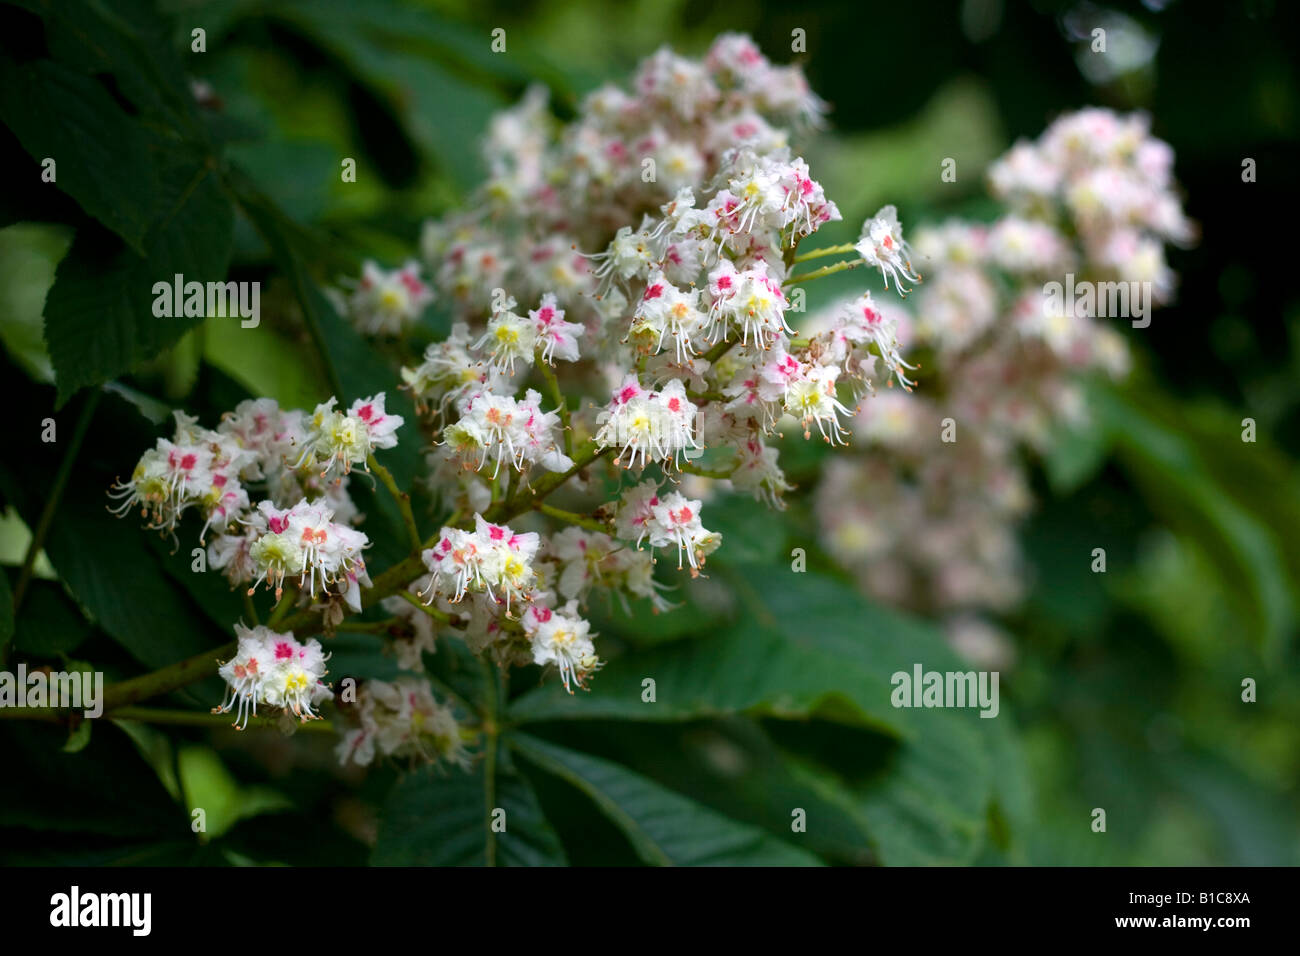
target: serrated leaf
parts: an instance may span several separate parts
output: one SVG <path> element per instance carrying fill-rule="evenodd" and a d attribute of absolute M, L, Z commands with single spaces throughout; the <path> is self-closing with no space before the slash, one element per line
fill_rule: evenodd
<path fill-rule="evenodd" d="M 184 827 L 183 814 L 144 765 L 126 738 L 113 732 L 97 732 L 86 748 L 74 754 L 60 752 L 68 734 L 60 726 L 4 721 L 0 723 L 0 746 L 10 767 L 22 770 L 6 774 L 4 799 L 0 801 L 0 827 L 33 828 L 55 833 L 93 833 L 125 837 L 155 839 L 169 825 Z"/>
<path fill-rule="evenodd" d="M 185 282 L 213 282 L 225 280 L 232 244 L 234 211 L 211 170 L 199 162 L 175 162 L 163 174 L 157 214 L 145 245 L 144 259 L 90 228 L 79 232 L 68 255 L 60 263 L 45 306 L 45 337 L 56 373 L 59 406 L 81 387 L 102 383 L 131 369 L 136 362 L 157 354 L 203 320 L 204 316 L 157 317 L 153 313 L 155 283 L 172 283 L 179 273 Z"/>
<path fill-rule="evenodd" d="M 742 866 L 820 866 L 820 861 L 814 855 L 773 837 L 758 828 L 733 821 L 619 765 L 523 734 L 510 734 L 507 739 L 511 747 L 532 763 L 570 783 L 591 798 L 603 813 L 623 832 L 641 859 L 651 865 Z"/>
<path fill-rule="evenodd" d="M 913 669 L 968 671 L 934 631 L 919 622 L 879 608 L 833 580 L 782 566 L 739 569 L 725 578 L 736 588 L 749 616 L 725 630 L 612 660 L 593 680 L 591 693 L 572 697 L 552 686 L 530 691 L 516 700 L 509 711 L 514 721 L 614 719 L 635 720 L 690 720 L 735 713 L 800 721 L 812 718 L 895 736 L 886 769 L 869 781 L 843 785 L 882 861 L 898 864 L 969 862 L 982 844 L 988 804 L 994 797 L 992 765 L 996 719 L 982 719 L 968 710 L 894 708 L 892 674 Z M 642 701 L 643 679 L 655 680 L 655 703 Z"/>
<path fill-rule="evenodd" d="M 108 73 L 136 109 L 171 125 L 183 126 L 190 132 L 201 130 L 196 103 L 190 89 L 186 70 L 171 44 L 171 22 L 159 16 L 155 5 L 144 0 L 115 0 L 111 5 L 87 0 L 24 0 L 24 4 L 39 12 L 45 22 L 47 43 L 54 58 L 63 64 L 89 74 Z"/>
<path fill-rule="evenodd" d="M 240 820 L 263 814 L 292 808 L 292 803 L 283 794 L 269 787 L 241 785 L 225 766 L 215 751 L 205 746 L 188 746 L 180 749 L 177 755 L 177 771 L 186 806 L 193 821 L 195 810 L 202 809 L 205 828 L 200 834 L 200 839 L 211 840 L 225 833 Z"/>
<path fill-rule="evenodd" d="M 33 580 L 29 585 L 22 607 L 15 620 L 14 649 L 20 653 L 46 659 L 55 659 L 59 654 L 74 651 L 90 633 L 90 627 L 64 592 L 62 585 L 54 581 Z"/>
<path fill-rule="evenodd" d="M 55 160 L 55 183 L 32 182 L 27 188 L 59 189 L 73 197 L 86 213 L 105 225 L 143 255 L 154 209 L 155 166 L 146 131 L 127 115 L 98 81 L 61 64 L 43 60 L 21 65 L 8 61 L 0 62 L 0 117 L 14 132 L 26 151 L 39 163 L 48 158 Z"/>
<path fill-rule="evenodd" d="M 1275 524 L 1280 517 L 1294 528 L 1295 516 L 1258 503 L 1261 489 L 1255 486 L 1236 496 L 1224 486 L 1218 477 L 1235 469 L 1217 460 L 1231 456 L 1224 450 L 1242 442 L 1233 425 L 1210 446 L 1200 449 L 1186 426 L 1153 395 L 1125 396 L 1110 390 L 1098 390 L 1096 405 L 1114 433 L 1119 457 L 1158 514 L 1176 531 L 1200 542 L 1247 613 L 1244 631 L 1270 654 L 1277 655 L 1292 632 L 1297 616 L 1297 602 L 1288 577 L 1288 552 L 1278 537 Z M 1244 471 L 1259 470 L 1260 463 L 1252 462 Z"/>
<path fill-rule="evenodd" d="M 539 866 L 565 865 L 566 859 L 558 837 L 547 822 L 527 780 L 504 765 L 494 775 L 495 791 L 488 799 L 485 762 L 480 759 L 470 771 L 425 767 L 405 775 L 394 787 L 383 808 L 378 839 L 370 861 L 376 866 L 482 866 L 486 865 Z M 504 810 L 504 831 L 493 832 L 494 810 Z"/>

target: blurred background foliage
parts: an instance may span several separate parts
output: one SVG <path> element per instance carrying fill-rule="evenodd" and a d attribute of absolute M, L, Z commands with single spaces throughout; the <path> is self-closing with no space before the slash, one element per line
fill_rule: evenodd
<path fill-rule="evenodd" d="M 201 81 L 203 136 L 246 176 L 228 245 L 231 278 L 263 279 L 263 323 L 255 344 L 230 320 L 213 319 L 87 384 L 111 379 L 22 610 L 13 648 L 37 661 L 93 660 L 113 680 L 225 642 L 219 623 L 240 615 L 221 583 L 196 584 L 182 557 L 102 513 L 102 488 L 145 447 L 172 404 L 213 416 L 251 392 L 308 407 L 331 392 L 293 269 L 333 282 L 369 256 L 391 264 L 414 254 L 421 221 L 459 204 L 484 173 L 476 144 L 490 114 L 541 81 L 562 116 L 601 81 L 624 81 L 637 61 L 664 42 L 697 56 L 720 30 L 748 31 L 774 60 L 787 61 L 792 29 L 806 30 L 810 85 L 832 103 L 832 129 L 803 152 L 846 216 L 825 241 L 846 241 L 883 201 L 897 204 L 906 227 L 947 215 L 987 215 L 982 169 L 1018 137 L 1035 137 L 1056 114 L 1085 104 L 1147 110 L 1177 155 L 1176 172 L 1203 240 L 1170 260 L 1181 281 L 1177 303 L 1128 335 L 1138 366 L 1129 385 L 1091 389 L 1092 422 L 1033 465 L 1039 508 L 1023 533 L 1034 583 L 1025 604 L 1001 624 L 1015 637 L 1016 663 L 1002 676 L 1003 717 L 987 722 L 950 714 L 894 725 L 879 690 L 895 668 L 956 662 L 926 623 L 901 619 L 852 595 L 817 551 L 810 510 L 798 502 L 776 523 L 743 502 L 719 503 L 717 521 L 729 541 L 711 578 L 686 589 L 684 610 L 660 618 L 594 613 L 604 640 L 627 649 L 578 702 L 517 677 L 513 713 L 529 725 L 503 772 L 532 786 L 520 817 L 541 809 L 572 863 L 744 861 L 709 840 L 740 825 L 751 850 L 780 835 L 832 863 L 1293 864 L 1300 861 L 1300 476 L 1300 306 L 1286 225 L 1297 200 L 1296 6 L 1283 2 L 1004 0 L 800 3 L 579 0 L 545 3 L 390 0 L 162 0 L 162 18 L 134 2 L 118 11 L 173 51 L 180 74 Z M 59 728 L 0 723 L 10 780 L 0 801 L 0 854 L 14 862 L 450 862 L 439 847 L 457 805 L 481 801 L 482 782 L 380 772 L 340 782 L 324 735 L 245 735 L 129 724 L 71 741 Z M 45 415 L 56 399 L 41 313 L 78 216 L 17 185 L 0 204 L 0 322 L 6 399 Z M 58 459 L 20 440 L 6 448 L 0 557 L 12 582 Z M 23 61 L 47 43 L 103 53 L 119 97 L 140 103 L 100 29 L 43 32 L 35 2 L 0 7 L 4 55 Z M 680 828 L 657 834 L 652 812 L 632 832 L 603 820 L 600 801 L 631 786 L 650 809 L 667 799 Z M 338 637 L 331 675 L 390 677 L 394 667 L 361 637 Z M 326 321 L 347 385 L 385 387 L 382 369 Z M 641 674 L 671 674 L 694 694 L 637 714 Z M 445 641 L 431 665 L 442 680 L 472 692 L 471 669 Z M 35 175 L 13 128 L 3 129 L 6 183 Z M 219 691 L 210 680 L 172 698 L 171 705 L 208 707 Z M 1085 53 L 1093 25 L 1105 25 L 1112 54 L 1101 67 Z M 194 842 L 184 808 L 215 807 L 206 840 Z M 809 548 L 813 573 L 797 578 L 782 570 L 792 547 Z M 810 288 L 811 306 L 855 286 L 856 275 Z M 789 807 L 808 809 L 808 833 L 790 840 Z M 88 402 L 82 391 L 59 416 L 68 432 Z M 521 860 L 556 858 L 544 842 L 517 850 Z M 357 183 L 340 182 L 340 157 L 357 159 Z M 1107 574 L 1089 573 L 1092 548 L 1107 549 Z M 447 327 L 436 305 L 424 318 L 430 338 Z M 488 33 L 505 28 L 509 52 L 492 54 Z M 1092 808 L 1107 809 L 1108 833 L 1090 831 Z M 189 52 L 192 28 L 206 29 L 206 53 Z M 940 181 L 943 158 L 957 159 L 957 183 Z M 751 583 L 777 573 L 782 584 L 761 596 Z M 1258 681 L 1258 703 L 1242 703 L 1241 682 Z M 1241 181 L 1245 157 L 1257 161 L 1258 183 Z M 1257 421 L 1258 442 L 1240 440 L 1245 417 Z M 752 859 L 800 862 L 792 848 Z"/>

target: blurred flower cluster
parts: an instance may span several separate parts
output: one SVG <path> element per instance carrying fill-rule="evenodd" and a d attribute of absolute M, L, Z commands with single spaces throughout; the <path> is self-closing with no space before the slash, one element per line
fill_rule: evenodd
<path fill-rule="evenodd" d="M 1137 283 L 1131 294 L 1159 304 L 1170 298 L 1175 279 L 1165 260 L 1165 243 L 1189 243 L 1196 235 L 1172 186 L 1172 149 L 1151 135 L 1146 117 L 1091 108 L 1061 117 L 1035 142 L 1019 142 L 989 169 L 990 188 L 1007 210 L 991 224 L 953 220 L 915 232 L 914 243 L 926 283 L 908 305 L 889 309 L 900 336 L 927 369 L 922 387 L 911 393 L 893 392 L 863 406 L 852 425 L 862 454 L 830 460 L 815 496 L 825 544 L 871 593 L 886 602 L 948 615 L 952 641 L 971 657 L 990 663 L 1006 663 L 1007 646 L 979 614 L 1008 608 L 1019 600 L 1026 579 L 1014 530 L 1030 506 L 1025 456 L 1048 450 L 1056 427 L 1086 417 L 1080 384 L 1089 373 L 1123 377 L 1129 366 L 1127 346 L 1115 326 L 1126 317 L 1100 314 L 1096 304 L 1052 294 L 1064 287 L 1096 288 L 1105 283 Z M 813 328 L 834 323 L 833 311 L 810 318 Z"/>

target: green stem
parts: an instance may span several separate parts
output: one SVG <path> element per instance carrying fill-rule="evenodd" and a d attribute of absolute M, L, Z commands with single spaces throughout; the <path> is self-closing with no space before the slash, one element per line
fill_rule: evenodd
<path fill-rule="evenodd" d="M 805 253 L 794 256 L 792 262 L 797 264 L 803 262 L 834 255 L 845 254 L 854 251 L 855 246 L 852 242 L 839 245 L 820 248 L 811 250 Z"/>
<path fill-rule="evenodd" d="M 703 358 L 713 364 L 740 340 L 735 339 L 719 341 L 714 346 L 704 353 Z"/>
<path fill-rule="evenodd" d="M 449 625 L 453 622 L 451 616 L 431 605 L 426 605 L 419 597 L 408 590 L 402 589 L 396 593 L 406 601 L 433 619 L 443 624 Z"/>
<path fill-rule="evenodd" d="M 859 267 L 866 262 L 860 258 L 853 260 L 846 260 L 813 271 L 803 275 L 786 279 L 782 286 L 786 287 L 821 278 L 843 271 Z"/>
<path fill-rule="evenodd" d="M 97 388 L 87 396 L 75 425 L 70 444 L 61 461 L 30 542 L 16 583 L 13 590 L 12 604 L 14 617 L 18 614 L 33 574 L 35 562 L 44 544 L 79 450 L 98 403 L 101 392 Z M 0 661 L 4 660 L 8 644 L 0 644 Z"/>
<path fill-rule="evenodd" d="M 231 720 L 229 714 L 214 714 L 206 712 L 142 707 L 123 707 L 105 715 L 114 719 L 133 720 L 149 723 L 182 726 L 219 727 L 230 726 Z M 332 733 L 335 729 L 330 721 L 322 719 L 302 722 L 297 726 L 301 731 Z M 247 727 L 254 728 L 273 728 L 279 725 L 279 718 L 259 716 L 250 718 Z"/>
<path fill-rule="evenodd" d="M 610 530 L 609 525 L 594 518 L 569 511 L 553 507 L 538 501 L 533 504 L 533 509 L 556 519 L 595 532 L 608 534 Z"/>
<path fill-rule="evenodd" d="M 241 588 L 245 611 L 249 618 L 251 626 L 259 626 L 261 622 L 254 603 L 246 588 Z"/>
<path fill-rule="evenodd" d="M 401 514 L 412 549 L 418 552 L 422 546 L 422 542 L 410 503 L 410 496 L 399 488 L 389 470 L 378 462 L 372 454 L 367 457 L 367 466 L 372 473 L 376 474 L 394 500 Z"/>
<path fill-rule="evenodd" d="M 613 450 L 612 446 L 598 448 L 594 440 L 588 440 L 575 456 L 573 466 L 564 473 L 548 473 L 536 482 L 532 489 L 531 495 L 519 495 L 512 499 L 495 502 L 484 516 L 485 520 L 495 524 L 500 524 L 530 509 L 535 501 L 539 501 L 547 496 L 584 468 Z"/>
<path fill-rule="evenodd" d="M 721 480 L 732 478 L 734 471 L 722 469 L 708 469 L 700 468 L 689 463 L 681 465 L 680 470 L 687 473 L 702 477 Z"/>
<path fill-rule="evenodd" d="M 573 453 L 570 411 L 555 374 L 551 366 L 542 360 L 539 352 L 536 363 L 551 393 L 552 400 L 557 403 L 562 426 L 564 453 L 572 459 Z"/>
<path fill-rule="evenodd" d="M 202 653 L 163 668 L 120 683 L 109 685 L 104 692 L 104 711 L 115 710 L 155 696 L 171 692 L 214 674 L 218 668 L 220 659 L 228 659 L 237 653 L 238 643 L 233 641 L 222 646 Z"/>
<path fill-rule="evenodd" d="M 273 610 L 267 623 L 268 628 L 275 629 L 282 624 L 286 615 L 293 605 L 299 592 L 296 586 L 290 584 L 285 590 L 280 600 Z"/>
<path fill-rule="evenodd" d="M 396 617 L 391 617 L 378 621 L 353 621 L 345 620 L 335 625 L 335 631 L 361 633 L 386 634 L 393 628 L 399 626 L 403 623 L 401 619 Z"/>
<path fill-rule="evenodd" d="M 485 784 L 484 788 L 485 800 L 486 848 L 485 846 L 486 866 L 495 866 L 496 856 L 496 839 L 491 824 L 496 802 L 496 769 L 499 728 L 498 719 L 501 709 L 495 665 L 480 657 L 485 670 L 487 709 L 483 723 L 485 738 Z"/>

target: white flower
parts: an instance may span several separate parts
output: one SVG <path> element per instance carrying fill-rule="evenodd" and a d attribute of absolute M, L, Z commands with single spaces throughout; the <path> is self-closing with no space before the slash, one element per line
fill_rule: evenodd
<path fill-rule="evenodd" d="M 348 308 L 354 322 L 362 332 L 374 335 L 396 335 L 418 319 L 423 310 L 434 298 L 434 290 L 422 280 L 418 263 L 411 261 L 399 269 L 387 273 L 371 260 L 363 264 L 362 277 L 348 300 Z"/>
<path fill-rule="evenodd" d="M 535 327 L 535 340 L 542 349 L 542 359 L 552 365 L 556 357 L 566 361 L 574 362 L 580 358 L 578 341 L 584 330 L 580 324 L 564 321 L 565 311 L 558 307 L 556 297 L 552 292 L 543 295 L 538 309 L 529 311 L 529 317 Z"/>
<path fill-rule="evenodd" d="M 502 384 L 499 371 L 472 355 L 469 349 L 470 328 L 462 321 L 453 324 L 447 340 L 429 345 L 420 364 L 414 368 L 402 368 L 401 373 L 404 386 L 410 390 L 421 407 L 426 403 L 440 412 L 448 405 L 467 393 L 480 387 L 492 388 Z"/>
<path fill-rule="evenodd" d="M 555 665 L 559 670 L 564 688 L 571 694 L 573 685 L 586 689 L 586 682 L 590 675 L 602 667 L 603 663 L 596 654 L 588 622 L 575 614 L 576 602 L 571 602 L 560 612 L 541 606 L 531 607 L 524 620 L 525 631 L 530 637 L 534 663 L 542 666 Z"/>
<path fill-rule="evenodd" d="M 364 533 L 333 521 L 333 512 L 322 500 L 310 503 L 304 499 L 290 509 L 277 509 L 269 502 L 261 502 L 258 507 L 260 517 L 259 528 L 266 528 L 248 546 L 248 557 L 256 577 L 275 589 L 277 601 L 281 597 L 285 579 L 297 575 L 299 588 L 314 597 L 318 588 L 337 591 L 360 609 L 355 593 L 349 594 L 360 582 L 368 584 L 362 552 L 370 543 Z"/>
<path fill-rule="evenodd" d="M 682 569 L 682 557 L 686 557 L 693 576 L 704 562 L 704 558 L 721 544 L 721 535 L 710 532 L 703 528 L 700 521 L 701 501 L 687 498 L 679 493 L 673 492 L 662 498 L 652 509 L 652 520 L 648 523 L 650 547 L 665 547 L 675 545 L 678 550 L 678 569 Z"/>
<path fill-rule="evenodd" d="M 500 371 L 514 373 L 516 361 L 522 361 L 526 365 L 532 364 L 538 339 L 537 324 L 533 319 L 521 316 L 511 311 L 517 304 L 513 298 L 506 298 L 502 308 L 494 313 L 487 325 L 487 332 L 474 344 L 474 349 L 481 349 L 487 345 L 492 365 Z"/>
<path fill-rule="evenodd" d="M 614 447 L 619 449 L 615 462 L 620 463 L 626 453 L 628 468 L 653 461 L 677 463 L 682 453 L 688 448 L 699 448 L 692 431 L 697 407 L 687 399 L 684 385 L 678 380 L 669 381 L 660 392 L 647 391 L 641 387 L 635 376 L 629 376 L 617 391 L 599 419 L 601 426 L 594 438 L 599 448 Z"/>
<path fill-rule="evenodd" d="M 616 531 L 622 537 L 635 541 L 638 549 L 645 540 L 652 548 L 674 546 L 678 548 L 679 570 L 684 555 L 695 574 L 706 555 L 715 551 L 721 542 L 721 535 L 707 531 L 700 523 L 700 501 L 686 498 L 676 491 L 660 497 L 654 481 L 646 481 L 625 491 L 615 518 Z"/>
<path fill-rule="evenodd" d="M 460 602 L 467 592 L 485 593 L 490 600 L 503 606 L 507 615 L 511 615 L 512 605 L 530 599 L 537 575 L 531 564 L 541 542 L 537 533 L 515 533 L 508 527 L 490 524 L 480 515 L 475 515 L 476 531 L 470 532 L 451 527 L 443 527 L 438 544 L 422 553 L 422 558 L 432 577 L 425 591 L 430 597 L 442 591 L 443 581 L 450 578 L 450 600 Z"/>
<path fill-rule="evenodd" d="M 520 472 L 535 464 L 556 472 L 566 471 L 574 464 L 561 450 L 561 441 L 556 437 L 561 425 L 558 413 L 542 411 L 540 393 L 530 389 L 522 400 L 485 390 L 470 393 L 458 403 L 460 418 L 445 430 L 443 437 L 453 456 L 473 471 L 481 470 L 491 456 L 495 462 L 491 477 L 495 477 L 504 461 Z"/>
<path fill-rule="evenodd" d="M 226 696 L 213 713 L 236 711 L 236 727 L 246 727 L 249 716 L 256 716 L 258 704 L 281 709 L 305 721 L 320 717 L 313 708 L 333 695 L 323 681 L 327 656 L 314 638 L 303 644 L 295 640 L 292 633 L 279 633 L 261 625 L 250 629 L 236 623 L 237 649 L 235 657 L 220 666 L 218 673 L 227 683 Z"/>
<path fill-rule="evenodd" d="M 324 465 L 320 475 L 324 477 L 336 471 L 346 474 L 356 465 L 363 465 L 374 450 L 394 447 L 397 441 L 394 432 L 403 424 L 403 417 L 386 413 L 384 407 L 385 395 L 381 392 L 371 398 L 357 399 L 346 413 L 335 410 L 335 396 L 317 406 L 310 421 L 306 447 L 296 467 Z"/>
<path fill-rule="evenodd" d="M 701 332 L 706 317 L 697 309 L 698 293 L 694 291 L 685 292 L 672 285 L 660 271 L 652 275 L 634 314 L 629 337 L 645 347 L 648 351 L 656 353 L 662 349 L 664 336 L 670 336 L 674 342 L 677 361 L 682 362 L 696 352 L 692 339 Z"/>
<path fill-rule="evenodd" d="M 891 276 L 900 292 L 907 292 L 901 285 L 903 278 L 914 283 L 920 281 L 920 276 L 913 272 L 910 260 L 910 248 L 902 237 L 902 231 L 895 206 L 889 205 L 879 210 L 875 216 L 865 221 L 859 241 L 855 244 L 855 248 L 867 265 L 879 269 L 887 287 Z"/>
<path fill-rule="evenodd" d="M 738 328 L 742 345 L 749 343 L 751 336 L 756 347 L 766 347 L 774 340 L 793 331 L 786 323 L 784 316 L 787 303 L 779 281 L 770 275 L 767 265 L 761 262 L 748 269 L 738 270 L 732 262 L 723 258 L 709 275 L 709 288 L 712 298 L 710 310 L 710 340 L 716 342 L 719 337 L 725 337 L 728 327 Z"/>
<path fill-rule="evenodd" d="M 390 683 L 376 680 L 365 681 L 359 689 L 355 717 L 356 725 L 344 733 L 336 749 L 336 754 L 341 764 L 369 765 L 379 755 L 429 763 L 443 761 L 463 767 L 468 764 L 469 756 L 465 748 L 461 729 L 451 708 L 440 703 L 434 698 L 427 679 L 402 675 Z"/>

